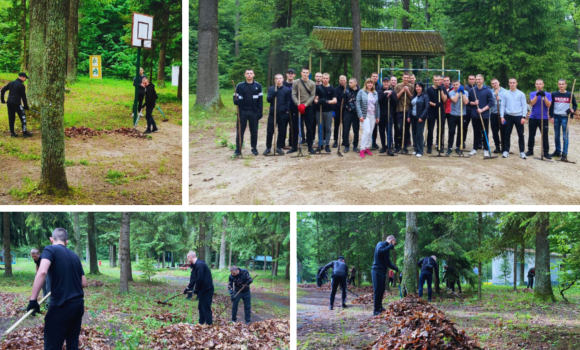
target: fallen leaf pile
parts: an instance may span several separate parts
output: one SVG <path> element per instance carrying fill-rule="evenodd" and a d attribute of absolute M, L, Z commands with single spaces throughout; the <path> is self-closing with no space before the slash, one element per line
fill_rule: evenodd
<path fill-rule="evenodd" d="M 361 305 L 373 304 L 374 302 L 374 295 L 373 293 L 369 293 L 358 297 L 351 302 L 352 304 Z M 385 298 L 390 294 L 392 295 L 396 293 L 385 291 L 383 298 Z"/>
<path fill-rule="evenodd" d="M 87 282 L 89 287 L 99 287 L 104 286 L 104 283 L 100 281 L 96 280 L 91 280 Z"/>
<path fill-rule="evenodd" d="M 7 317 L 17 316 L 20 313 L 21 309 L 26 307 L 28 302 L 22 298 L 18 294 L 8 293 L 4 293 L 0 292 L 0 316 Z"/>
<path fill-rule="evenodd" d="M 473 350 L 480 348 L 477 342 L 469 337 L 464 330 L 457 330 L 453 322 L 445 317 L 445 313 L 413 294 L 408 296 L 401 300 L 389 304 L 387 311 L 374 318 L 385 320 L 392 325 L 389 332 L 385 333 L 369 346 L 365 349 L 380 350 L 419 349 Z"/>
<path fill-rule="evenodd" d="M 72 126 L 74 127 L 65 128 L 65 136 L 70 137 L 83 137 L 81 138 L 99 136 L 105 134 L 115 134 L 132 137 L 139 138 L 145 138 L 148 136 L 135 129 L 128 127 L 124 127 L 110 131 L 111 130 L 95 130 L 91 128 L 82 126 L 80 127 L 76 127 Z"/>
<path fill-rule="evenodd" d="M 32 328 L 27 328 L 17 329 L 5 336 L 5 340 L 0 343 L 0 350 L 14 350 L 19 349 L 36 350 L 40 350 L 44 349 L 44 325 L 40 324 Z M 79 349 L 106 350 L 112 349 L 107 343 L 106 337 L 101 332 L 96 330 L 96 327 L 86 326 L 82 326 L 79 341 Z"/>
<path fill-rule="evenodd" d="M 273 319 L 252 323 L 247 326 L 241 323 L 237 323 L 229 325 L 219 326 L 214 325 L 210 326 L 195 324 L 196 325 L 182 323 L 165 326 L 151 334 L 152 342 L 147 348 L 156 350 L 167 349 L 223 349 L 234 350 L 238 349 L 257 350 L 273 350 L 283 348 L 288 348 L 290 337 L 290 329 L 289 320 Z"/>
<path fill-rule="evenodd" d="M 299 284 L 298 287 L 301 288 L 312 289 L 327 290 L 331 290 L 331 284 L 329 283 L 324 283 L 320 288 L 315 284 Z"/>

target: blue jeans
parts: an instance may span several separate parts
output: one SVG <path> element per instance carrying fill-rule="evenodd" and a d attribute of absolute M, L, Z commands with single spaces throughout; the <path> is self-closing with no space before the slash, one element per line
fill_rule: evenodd
<path fill-rule="evenodd" d="M 428 294 L 428 299 L 431 300 L 432 294 L 432 281 L 433 277 L 431 273 L 421 273 L 420 277 L 419 278 L 419 297 L 423 297 L 423 286 L 426 280 L 427 284 Z"/>
<path fill-rule="evenodd" d="M 568 153 L 568 147 L 567 130 L 568 116 L 555 115 L 554 118 L 555 143 L 556 152 L 560 152 L 566 154 Z M 562 151 L 560 140 L 560 128 L 562 128 L 564 144 L 564 150 Z"/>

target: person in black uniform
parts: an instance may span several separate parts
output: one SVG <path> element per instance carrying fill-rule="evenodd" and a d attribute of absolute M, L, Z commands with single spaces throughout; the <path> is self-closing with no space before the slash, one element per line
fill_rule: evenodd
<path fill-rule="evenodd" d="M 139 87 L 138 94 L 138 112 L 141 117 L 142 115 L 143 101 L 145 97 L 145 85 L 143 85 L 143 79 L 147 79 L 147 77 L 144 73 L 144 69 L 141 67 L 139 71 L 139 76 L 135 76 L 133 84 L 135 87 Z"/>
<path fill-rule="evenodd" d="M 290 119 L 289 123 L 290 125 L 289 142 L 289 146 L 292 148 L 286 153 L 293 153 L 297 151 L 297 148 L 294 147 L 294 140 L 297 140 L 299 131 L 298 130 L 298 110 L 292 98 L 290 100 Z M 286 73 L 287 81 L 286 79 L 283 83 L 284 86 L 292 91 L 292 87 L 294 79 L 296 74 L 294 69 L 289 69 Z"/>
<path fill-rule="evenodd" d="M 348 280 L 348 284 L 350 285 L 351 283 L 355 288 L 356 286 L 356 271 L 357 273 L 356 266 L 355 268 L 354 265 L 350 271 L 350 276 Z"/>
<path fill-rule="evenodd" d="M 386 310 L 382 307 L 382 301 L 384 296 L 386 279 L 386 272 L 387 268 L 397 271 L 400 270 L 390 261 L 390 251 L 393 249 L 397 242 L 395 237 L 391 235 L 387 237 L 385 242 L 380 242 L 376 245 L 374 255 L 374 260 L 372 268 L 372 278 L 374 298 L 374 306 L 373 315 L 377 315 Z"/>
<path fill-rule="evenodd" d="M 146 111 L 147 129 L 143 134 L 149 134 L 158 131 L 155 121 L 153 118 L 152 113 L 156 105 L 156 101 L 158 97 L 155 89 L 155 85 L 149 82 L 147 78 L 144 78 L 142 83 L 145 88 L 145 105 Z"/>
<path fill-rule="evenodd" d="M 271 153 L 272 141 L 275 129 L 274 122 L 274 108 L 276 108 L 276 121 L 278 128 L 278 134 L 276 144 L 276 152 L 280 154 L 284 154 L 283 148 L 285 143 L 285 139 L 287 131 L 287 127 L 290 116 L 290 101 L 293 101 L 291 96 L 292 90 L 283 85 L 284 80 L 282 74 L 278 74 L 275 76 L 276 86 L 271 87 L 268 89 L 267 102 L 270 103 L 270 109 L 268 118 L 267 129 L 266 149 L 263 154 L 266 155 Z"/>
<path fill-rule="evenodd" d="M 383 85 L 381 90 L 378 94 L 380 109 L 379 133 L 382 147 L 379 153 L 387 153 L 388 156 L 394 156 L 392 149 L 393 132 L 392 123 L 393 117 L 395 114 L 397 103 L 396 94 L 391 87 L 390 78 L 385 77 L 382 81 Z"/>
<path fill-rule="evenodd" d="M 533 289 L 534 283 L 535 271 L 535 267 L 531 267 L 533 268 L 530 268 L 527 275 L 528 281 L 527 288 L 529 289 Z"/>
<path fill-rule="evenodd" d="M 62 350 L 65 340 L 67 350 L 78 350 L 82 318 L 84 313 L 84 295 L 83 288 L 88 286 L 81 263 L 77 255 L 67 248 L 68 240 L 68 232 L 62 228 L 55 228 L 50 239 L 52 245 L 45 247 L 41 256 L 41 261 L 35 278 L 27 311 L 34 310 L 33 314 L 40 313 L 40 308 L 37 298 L 48 274 L 50 276 L 52 293 L 48 311 L 45 317 L 44 336 L 44 350 Z"/>
<path fill-rule="evenodd" d="M 445 148 L 444 146 L 445 134 L 445 105 L 448 96 L 448 92 L 442 84 L 442 79 L 440 75 L 434 75 L 433 80 L 434 84 L 427 89 L 427 94 L 429 98 L 428 120 L 427 141 L 427 153 L 432 154 L 433 137 L 435 126 L 437 126 L 436 143 L 436 148 L 439 148 L 439 138 L 441 135 L 441 149 L 437 149 L 439 153 L 443 153 Z M 439 122 L 439 117 L 441 117 L 440 125 Z M 441 126 L 441 130 L 439 130 L 439 126 Z"/>
<path fill-rule="evenodd" d="M 244 306 L 244 314 L 246 325 L 251 322 L 251 300 L 250 285 L 253 281 L 248 271 L 237 267 L 238 266 L 231 266 L 230 269 L 231 274 L 229 275 L 228 289 L 233 303 L 232 308 L 232 322 L 236 322 L 237 318 L 238 307 L 240 300 L 243 300 Z"/>
<path fill-rule="evenodd" d="M 203 324 L 212 325 L 212 312 L 211 307 L 214 290 L 213 281 L 211 271 L 205 262 L 197 258 L 196 252 L 190 251 L 187 256 L 188 260 L 194 267 L 191 275 L 195 274 L 194 281 L 190 280 L 188 287 L 184 289 L 184 294 L 189 294 L 193 289 L 193 294 L 197 294 L 199 315 L 199 324 Z"/>
<path fill-rule="evenodd" d="M 419 280 L 419 297 L 422 297 L 423 293 L 423 286 L 426 280 L 428 291 L 428 301 L 431 302 L 432 298 L 432 289 L 433 273 L 438 273 L 439 269 L 438 265 L 436 261 L 436 256 L 429 256 L 431 257 L 426 257 L 418 261 L 418 265 L 421 269 Z"/>
<path fill-rule="evenodd" d="M 318 278 L 322 277 L 322 275 L 326 274 L 326 270 L 332 267 L 333 271 L 331 277 L 331 286 L 330 303 L 329 310 L 333 310 L 333 307 L 336 293 L 339 286 L 341 287 L 342 291 L 342 308 L 347 308 L 346 301 L 347 283 L 348 271 L 348 267 L 345 262 L 345 258 L 343 256 L 339 256 L 337 260 L 331 262 L 324 266 L 317 277 Z"/>
<path fill-rule="evenodd" d="M 257 144 L 258 136 L 258 121 L 262 118 L 263 104 L 263 96 L 262 87 L 259 83 L 254 81 L 254 72 L 252 68 L 245 71 L 245 81 L 240 83 L 236 86 L 233 99 L 234 104 L 238 106 L 239 110 L 240 125 L 236 135 L 236 149 L 233 156 L 241 156 L 241 148 L 246 127 L 249 124 L 251 139 L 251 153 L 258 156 Z M 237 121 L 236 123 L 236 129 L 238 129 Z M 241 143 L 240 140 L 240 132 L 241 134 Z"/>
<path fill-rule="evenodd" d="M 12 137 L 17 137 L 14 127 L 16 114 L 18 114 L 22 125 L 23 137 L 31 137 L 32 133 L 28 132 L 26 122 L 26 116 L 24 111 L 29 109 L 26 94 L 26 88 L 23 83 L 29 78 L 25 73 L 19 73 L 19 78 L 2 87 L 0 91 L 1 98 L 0 99 L 2 104 L 7 104 L 8 115 L 9 119 L 9 125 Z M 7 102 L 4 98 L 6 91 L 9 91 Z"/>
<path fill-rule="evenodd" d="M 41 260 L 40 255 L 38 249 L 34 248 L 32 249 L 31 250 L 31 257 L 35 263 L 36 273 L 38 273 L 38 268 L 39 270 Z M 45 281 L 42 287 L 43 295 L 43 297 L 47 295 L 50 290 L 50 279 L 48 275 L 47 275 L 45 279 Z M 46 301 L 46 305 L 49 305 L 50 301 L 50 296 Z"/>

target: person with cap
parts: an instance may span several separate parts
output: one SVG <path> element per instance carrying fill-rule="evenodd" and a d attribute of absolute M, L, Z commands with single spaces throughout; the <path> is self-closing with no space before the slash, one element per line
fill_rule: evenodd
<path fill-rule="evenodd" d="M 38 249 L 34 248 L 32 248 L 30 253 L 31 257 L 35 264 L 36 272 L 37 273 L 40 266 L 41 258 L 40 260 L 40 255 Z M 44 283 L 42 287 L 43 295 L 43 297 L 47 295 L 50 290 L 50 277 L 47 275 Z M 50 296 L 46 301 L 46 305 L 50 305 Z"/>
<path fill-rule="evenodd" d="M 51 298 L 48 311 L 45 317 L 44 334 L 44 350 L 61 350 L 66 340 L 66 349 L 78 349 L 82 318 L 84 314 L 84 293 L 83 289 L 87 287 L 87 282 L 81 262 L 77 255 L 67 248 L 68 242 L 68 232 L 63 228 L 55 228 L 50 239 L 52 245 L 45 247 L 40 258 L 40 264 L 34 281 L 27 311 L 33 310 L 33 315 L 40 312 L 40 307 L 37 299 L 46 279 L 46 275 L 50 276 L 51 286 Z"/>
<path fill-rule="evenodd" d="M 0 99 L 2 104 L 7 104 L 10 131 L 11 133 L 11 137 L 15 137 L 19 136 L 15 132 L 14 125 L 15 127 L 16 114 L 19 116 L 22 127 L 23 137 L 31 137 L 32 133 L 28 132 L 27 127 L 25 111 L 29 109 L 26 93 L 26 88 L 24 83 L 29 77 L 22 71 L 17 79 L 7 84 L 0 89 Z M 7 102 L 4 97 L 7 90 L 9 92 Z"/>
<path fill-rule="evenodd" d="M 427 282 L 428 294 L 428 301 L 431 302 L 432 300 L 432 290 L 433 274 L 438 273 L 439 269 L 438 265 L 436 261 L 436 256 L 432 255 L 434 256 L 426 257 L 418 261 L 418 265 L 421 269 L 419 280 L 419 287 L 418 289 L 419 293 L 419 297 L 422 298 L 423 294 L 423 287 L 426 281 Z"/>
<path fill-rule="evenodd" d="M 250 285 L 253 281 L 253 280 L 248 270 L 242 269 L 234 265 L 230 267 L 230 274 L 228 284 L 228 288 L 233 305 L 232 306 L 232 322 L 237 322 L 237 317 L 238 307 L 240 300 L 243 300 L 244 306 L 244 317 L 247 326 L 251 321 L 251 300 Z"/>
<path fill-rule="evenodd" d="M 329 310 L 333 310 L 334 302 L 338 287 L 340 286 L 342 290 L 342 308 L 347 308 L 346 301 L 347 283 L 347 279 L 349 270 L 347 265 L 343 256 L 339 256 L 337 260 L 331 262 L 324 266 L 318 275 L 317 279 L 321 278 L 325 274 L 327 270 L 331 268 L 333 269 L 331 277 L 331 286 L 330 303 Z"/>
<path fill-rule="evenodd" d="M 199 317 L 199 324 L 203 324 L 212 325 L 212 312 L 211 307 L 214 291 L 213 280 L 211 271 L 207 265 L 203 260 L 198 259 L 196 254 L 194 251 L 190 251 L 187 256 L 188 260 L 194 267 L 195 279 L 189 283 L 189 285 L 184 290 L 183 294 L 189 294 L 193 289 L 193 294 L 197 294 Z"/>
<path fill-rule="evenodd" d="M 156 103 L 158 96 L 155 89 L 155 85 L 149 82 L 147 78 L 142 79 L 142 84 L 145 88 L 145 104 L 146 114 L 147 128 L 144 134 L 149 134 L 153 132 L 157 132 L 158 130 L 157 126 L 154 119 L 152 115 L 153 110 L 155 109 Z"/>
<path fill-rule="evenodd" d="M 236 149 L 233 156 L 241 156 L 241 148 L 243 144 L 243 139 L 246 128 L 249 125 L 251 140 L 251 151 L 253 155 L 258 156 L 257 146 L 259 121 L 262 117 L 263 107 L 263 95 L 261 83 L 254 81 L 255 74 L 253 69 L 246 69 L 245 74 L 245 81 L 241 82 L 236 86 L 233 98 L 234 105 L 238 106 L 239 114 L 239 128 L 236 135 Z"/>
<path fill-rule="evenodd" d="M 375 248 L 374 255 L 374 261 L 372 267 L 372 279 L 374 298 L 374 304 L 373 315 L 377 315 L 386 310 L 382 307 L 382 301 L 384 296 L 386 279 L 386 274 L 387 268 L 398 272 L 400 270 L 390 261 L 390 251 L 393 250 L 397 242 L 395 236 L 389 235 L 385 241 L 378 242 Z"/>
<path fill-rule="evenodd" d="M 141 66 L 139 70 L 139 75 L 134 78 L 133 85 L 138 88 L 138 112 L 140 116 L 143 116 L 141 112 L 143 107 L 143 101 L 145 97 L 145 87 L 143 84 L 143 79 L 145 79 L 148 77 L 144 74 L 144 70 Z"/>

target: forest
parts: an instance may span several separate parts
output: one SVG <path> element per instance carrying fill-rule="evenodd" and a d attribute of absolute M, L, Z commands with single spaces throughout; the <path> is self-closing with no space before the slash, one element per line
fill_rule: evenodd
<path fill-rule="evenodd" d="M 350 348 L 378 349 L 386 344 L 403 346 L 410 338 L 400 332 L 385 333 L 383 324 L 389 320 L 398 324 L 403 320 L 397 312 L 437 312 L 437 323 L 440 316 L 456 328 L 429 326 L 430 320 L 415 329 L 431 328 L 425 342 L 439 337 L 452 337 L 451 333 L 463 330 L 467 335 L 465 343 L 449 342 L 453 349 L 472 349 L 475 343 L 487 349 L 537 348 L 546 344 L 555 349 L 572 349 L 580 337 L 580 324 L 577 317 L 580 307 L 580 237 L 578 213 L 511 213 L 491 212 L 351 213 L 310 212 L 298 214 L 297 238 L 299 327 L 299 344 L 327 348 L 340 345 Z M 358 295 L 348 293 L 349 309 L 339 312 L 345 318 L 338 322 L 332 316 L 338 311 L 327 311 L 318 305 L 327 305 L 328 284 L 316 289 L 315 283 L 319 267 L 337 259 L 342 254 L 349 268 L 356 267 L 356 287 L 351 284 L 348 288 Z M 372 318 L 371 269 L 376 244 L 392 234 L 398 242 L 391 252 L 390 260 L 402 271 L 403 280 L 387 283 L 385 297 L 388 312 Z M 434 303 L 416 299 L 419 277 L 418 260 L 435 255 L 440 269 L 433 273 Z M 454 267 L 462 288 L 451 290 L 444 282 L 444 264 Z M 529 289 L 529 270 L 535 266 L 535 284 Z M 310 313 L 320 310 L 321 314 L 315 317 Z M 554 318 L 564 321 L 554 326 Z M 362 331 L 373 336 L 358 336 Z M 341 322 L 350 326 L 342 330 Z"/>
<path fill-rule="evenodd" d="M 63 227 L 69 232 L 69 248 L 80 258 L 90 286 L 85 290 L 85 313 L 81 338 L 85 337 L 86 345 L 122 349 L 150 348 L 163 342 L 179 343 L 188 330 L 188 324 L 197 327 L 197 304 L 183 298 L 173 299 L 167 306 L 157 303 L 181 292 L 189 282 L 189 265 L 185 255 L 192 250 L 211 267 L 215 288 L 213 305 L 215 332 L 206 332 L 206 342 L 211 341 L 221 332 L 227 335 L 232 346 L 267 345 L 272 342 L 285 349 L 289 341 L 289 288 L 290 230 L 288 213 L 259 213 L 255 212 L 235 213 L 170 213 L 83 213 L 73 212 L 54 213 L 4 212 L 1 220 L 3 235 L 3 257 L 12 256 L 15 263 L 1 264 L 0 295 L 3 305 L 0 309 L 0 337 L 20 317 L 34 277 L 34 263 L 30 259 L 30 250 L 35 247 L 42 252 L 43 247 L 50 244 L 48 238 L 56 227 Z M 252 288 L 253 300 L 252 318 L 254 322 L 246 329 L 240 324 L 228 324 L 229 299 L 225 288 L 232 264 L 247 269 L 256 277 Z M 37 338 L 42 339 L 41 317 L 30 317 L 0 343 L 1 349 L 18 349 L 17 340 L 30 331 Z M 269 339 L 259 340 L 254 334 L 260 334 L 270 327 L 280 327 L 280 331 Z M 175 332 L 170 335 L 166 328 Z"/>

